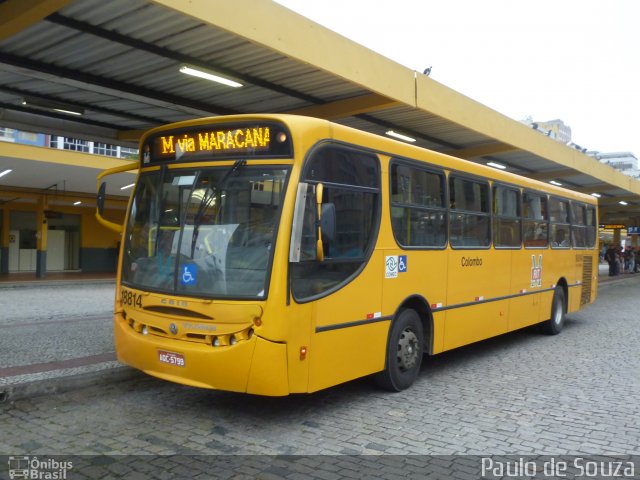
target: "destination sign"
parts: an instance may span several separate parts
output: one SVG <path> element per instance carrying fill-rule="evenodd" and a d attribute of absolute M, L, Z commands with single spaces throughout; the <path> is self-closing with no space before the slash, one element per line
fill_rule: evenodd
<path fill-rule="evenodd" d="M 220 160 L 235 158 L 291 157 L 293 152 L 290 134 L 284 126 L 274 123 L 263 123 L 259 124 L 235 124 L 203 125 L 158 133 L 148 138 L 143 147 L 141 156 L 142 167 L 159 163 L 197 161 Z"/>

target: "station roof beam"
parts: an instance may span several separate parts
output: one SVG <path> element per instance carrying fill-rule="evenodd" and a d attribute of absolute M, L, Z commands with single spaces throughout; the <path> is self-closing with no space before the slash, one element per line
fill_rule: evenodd
<path fill-rule="evenodd" d="M 46 17 L 73 2 L 75 0 L 8 0 L 0 4 L 0 41 L 10 37 L 36 23 L 42 20 Z"/>

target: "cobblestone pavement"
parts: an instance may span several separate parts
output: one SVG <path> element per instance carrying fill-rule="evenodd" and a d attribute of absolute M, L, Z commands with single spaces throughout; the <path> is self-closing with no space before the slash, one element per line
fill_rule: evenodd
<path fill-rule="evenodd" d="M 0 405 L 0 452 L 9 455 L 81 454 L 180 455 L 204 454 L 227 455 L 261 454 L 274 455 L 380 455 L 494 455 L 527 454 L 615 455 L 640 453 L 640 315 L 640 277 L 602 288 L 598 302 L 569 317 L 562 335 L 547 337 L 530 328 L 427 359 L 416 384 L 407 391 L 393 394 L 376 390 L 369 379 L 362 379 L 313 394 L 278 398 L 258 397 L 184 387 L 144 376 L 123 383 L 97 386 L 50 397 L 35 398 Z"/>

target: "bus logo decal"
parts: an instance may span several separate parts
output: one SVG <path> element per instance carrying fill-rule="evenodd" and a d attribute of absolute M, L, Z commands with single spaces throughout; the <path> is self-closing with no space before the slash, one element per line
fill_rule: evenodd
<path fill-rule="evenodd" d="M 398 256 L 386 256 L 385 267 L 385 278 L 397 278 L 398 274 Z"/>
<path fill-rule="evenodd" d="M 531 282 L 531 287 L 542 287 L 542 255 L 538 255 L 538 259 L 536 262 L 536 256 L 532 254 L 532 259 Z"/>

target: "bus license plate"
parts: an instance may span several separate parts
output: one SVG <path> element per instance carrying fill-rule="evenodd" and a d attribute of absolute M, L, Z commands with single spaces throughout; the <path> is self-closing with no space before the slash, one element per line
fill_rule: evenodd
<path fill-rule="evenodd" d="M 185 367 L 185 360 L 183 354 L 167 351 L 159 350 L 158 353 L 160 362 L 180 367 Z"/>

